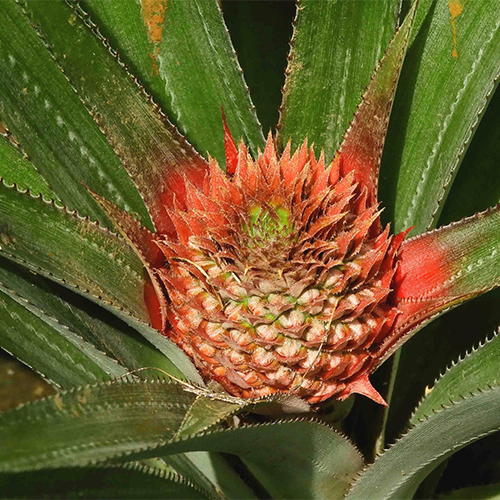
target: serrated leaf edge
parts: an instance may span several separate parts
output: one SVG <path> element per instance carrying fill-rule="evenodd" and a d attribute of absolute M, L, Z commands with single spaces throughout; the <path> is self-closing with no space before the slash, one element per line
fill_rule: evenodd
<path fill-rule="evenodd" d="M 97 303 L 119 311 L 139 322 L 144 324 L 150 326 L 141 319 L 136 317 L 131 311 L 117 304 L 113 301 L 106 300 L 101 296 L 90 292 L 90 291 L 64 278 L 59 277 L 39 266 L 35 265 L 24 259 L 20 258 L 4 249 L 0 246 L 0 254 L 4 255 L 10 259 L 31 270 L 54 281 L 74 290 Z M 11 185 L 7 183 L 0 176 L 0 185 L 13 190 L 22 195 L 26 195 L 36 201 L 55 208 L 60 212 L 81 222 L 87 223 L 93 226 L 93 228 L 103 232 L 112 237 L 128 245 L 121 235 L 102 225 L 98 220 L 94 221 L 87 216 L 80 215 L 77 210 L 71 210 L 57 200 L 52 198 L 47 200 L 40 194 L 36 195 L 32 194 L 29 188 L 20 189 L 15 182 Z M 129 270 L 138 277 L 141 275 L 131 269 Z"/>
<path fill-rule="evenodd" d="M 63 323 L 56 317 L 44 311 L 23 296 L 0 281 L 0 292 L 2 292 L 9 296 L 10 298 L 40 319 L 50 327 L 55 329 L 57 328 L 50 323 L 56 323 L 60 328 L 65 330 L 72 336 L 76 337 L 90 346 L 97 353 L 103 356 L 110 362 L 125 370 L 128 369 L 118 361 L 99 349 L 92 343 L 85 339 L 79 334 Z M 52 385 L 60 387 L 62 386 L 35 368 L 26 363 L 21 359 L 14 355 L 13 356 L 27 366 L 41 375 L 46 380 Z M 68 341 L 77 348 L 80 348 L 73 343 L 71 339 L 67 338 Z M 18 300 L 12 296 L 16 296 L 20 299 Z M 98 367 L 104 371 L 105 371 L 102 367 Z M 87 355 L 83 350 L 82 353 Z M 107 374 L 111 376 L 108 372 Z"/>
<path fill-rule="evenodd" d="M 403 432 L 395 441 L 384 448 L 383 452 L 377 454 L 373 462 L 365 465 L 362 469 L 355 474 L 357 477 L 350 485 L 346 497 L 347 498 L 355 485 L 371 467 L 373 465 L 384 456 L 386 452 L 392 448 L 401 441 L 413 430 L 419 426 L 433 418 L 438 414 L 457 406 L 463 404 L 473 398 L 485 393 L 496 390 L 500 390 L 500 385 L 497 386 L 487 385 L 487 389 L 476 388 L 476 392 L 471 391 L 467 396 L 461 395 L 459 401 L 454 401 L 450 399 L 450 405 L 441 405 L 440 410 L 433 409 L 433 415 L 426 415 L 417 423 L 412 425 Z M 458 443 L 450 449 L 440 455 L 438 455 L 431 460 L 422 464 L 420 468 L 424 468 L 437 458 L 484 437 L 500 430 L 499 427 L 483 433 L 463 442 Z M 389 494 L 396 490 L 400 484 L 399 482 Z"/>
<path fill-rule="evenodd" d="M 442 378 L 448 373 L 460 365 L 462 361 L 466 360 L 471 355 L 475 353 L 485 346 L 490 343 L 496 338 L 500 335 L 500 325 L 497 330 L 493 331 L 493 333 L 477 343 L 458 356 L 455 360 L 452 360 L 438 376 L 434 380 L 431 385 L 427 386 L 430 392 Z M 412 421 L 420 405 L 424 402 L 427 397 L 425 394 L 419 401 L 412 412 L 408 422 Z"/>
<path fill-rule="evenodd" d="M 19 142 L 13 135 L 4 122 L 0 122 L 5 130 L 5 134 L 0 134 L 5 140 L 15 148 L 23 159 L 29 162 L 31 166 L 45 183 L 52 192 L 54 192 L 50 184 L 32 161 L 28 154 L 24 150 L 22 146 Z M 37 196 L 41 196 L 45 200 L 47 199 L 40 193 L 38 193 Z M 3 179 L 0 175 L 0 181 Z"/>
<path fill-rule="evenodd" d="M 454 162 L 451 166 L 449 172 L 442 185 L 440 195 L 435 202 L 435 208 L 432 213 L 430 221 L 426 229 L 428 231 L 432 229 L 438 222 L 438 215 L 440 214 L 442 207 L 442 203 L 446 201 L 447 195 L 454 179 L 455 175 L 458 171 L 465 156 L 465 154 L 477 130 L 478 126 L 499 83 L 500 79 L 500 73 L 495 75 L 489 87 L 484 95 L 482 106 L 477 111 L 474 122 L 470 125 L 466 133 L 466 136 L 458 153 Z"/>

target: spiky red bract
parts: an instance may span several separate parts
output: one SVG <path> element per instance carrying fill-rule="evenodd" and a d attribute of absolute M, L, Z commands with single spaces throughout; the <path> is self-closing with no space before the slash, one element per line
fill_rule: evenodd
<path fill-rule="evenodd" d="M 291 157 L 289 145 L 280 158 L 270 135 L 265 151 L 254 161 L 242 144 L 238 151 L 238 161 L 233 175 L 226 175 L 213 159 L 203 177 L 174 174 L 173 196 L 168 200 L 166 211 L 173 230 L 155 235 L 155 242 L 163 253 L 166 262 L 153 270 L 166 289 L 168 301 L 164 331 L 192 358 L 205 377 L 217 380 L 230 394 L 247 398 L 260 397 L 275 393 L 294 393 L 314 404 L 332 397 L 343 399 L 353 392 L 362 393 L 381 403 L 382 399 L 367 380 L 379 346 L 389 331 L 399 311 L 388 302 L 396 266 L 396 254 L 402 238 L 390 237 L 388 228 L 380 230 L 378 206 L 367 202 L 367 191 L 355 182 L 353 172 L 343 176 L 337 161 L 325 168 L 323 155 L 318 161 L 305 142 Z"/>

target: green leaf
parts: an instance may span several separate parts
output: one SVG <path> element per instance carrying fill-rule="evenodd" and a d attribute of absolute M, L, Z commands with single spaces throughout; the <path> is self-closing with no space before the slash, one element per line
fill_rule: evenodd
<path fill-rule="evenodd" d="M 390 407 L 387 443 L 394 442 L 405 428 L 414 410 L 425 395 L 426 387 L 432 387 L 448 365 L 461 356 L 474 345 L 478 345 L 495 331 L 500 323 L 500 287 L 461 305 L 439 317 L 412 337 L 397 353 L 401 352 L 401 369 L 398 373 L 393 396 Z"/>
<path fill-rule="evenodd" d="M 35 198 L 0 183 L 0 247 L 3 254 L 37 272 L 82 291 L 93 297 L 127 311 L 143 321 L 149 321 L 142 294 L 144 281 L 142 264 L 133 251 L 123 239 L 93 223 L 52 203 L 48 203 L 39 198 Z"/>
<path fill-rule="evenodd" d="M 45 499 L 59 498 L 132 499 L 142 498 L 147 499 L 193 499 L 210 498 L 207 494 L 179 476 L 162 472 L 141 465 L 133 464 L 120 467 L 116 466 L 96 468 L 70 468 L 54 470 L 32 471 L 25 473 L 0 474 L 0 498 Z"/>
<path fill-rule="evenodd" d="M 500 482 L 495 484 L 474 486 L 456 490 L 443 494 L 438 495 L 436 498 L 443 500 L 468 500 L 472 499 L 477 500 L 500 500 Z"/>
<path fill-rule="evenodd" d="M 169 340 L 147 325 L 149 319 L 143 297 L 144 273 L 142 264 L 130 246 L 121 238 L 107 230 L 56 205 L 0 184 L 0 251 L 7 257 L 38 273 L 67 286 L 100 304 L 131 326 L 168 357 L 171 362 L 186 376 L 199 384 L 203 383 L 197 371 L 184 353 Z"/>
<path fill-rule="evenodd" d="M 361 456 L 349 441 L 324 424 L 305 421 L 292 421 L 269 425 L 245 427 L 227 431 L 217 431 L 179 440 L 175 436 L 183 424 L 187 410 L 196 396 L 185 391 L 177 384 L 161 382 L 117 382 L 82 388 L 21 407 L 0 416 L 0 471 L 11 472 L 73 466 L 126 457 L 126 461 L 194 451 L 211 451 L 233 453 L 244 459 L 259 480 L 270 493 L 278 497 L 303 498 L 336 498 L 341 496 L 353 475 L 362 465 Z M 277 459 L 284 456 L 289 457 L 290 462 Z"/>
<path fill-rule="evenodd" d="M 146 223 L 149 219 L 144 204 L 118 158 L 56 64 L 42 41 L 31 26 L 21 7 L 13 1 L 1 1 L 0 14 L 2 18 L 2 30 L 0 37 L 0 116 L 22 146 L 35 166 L 48 182 L 50 187 L 67 206 L 106 224 L 110 223 L 83 186 L 82 182 L 105 196 L 123 208 L 138 213 Z M 43 3 L 43 8 L 47 7 L 48 3 Z"/>
<path fill-rule="evenodd" d="M 122 161 L 142 196 L 157 229 L 161 229 L 165 218 L 163 198 L 168 195 L 169 188 L 164 174 L 168 168 L 205 167 L 205 162 L 185 139 L 146 95 L 138 83 L 127 72 L 114 52 L 99 35 L 94 24 L 76 4 L 69 5 L 62 0 L 51 2 L 29 2 L 25 4 L 31 19 L 51 48 L 54 57 Z M 105 194 L 94 189 L 100 195 Z"/>
<path fill-rule="evenodd" d="M 114 370 L 119 371 L 119 366 L 69 330 L 55 327 L 53 320 L 34 308 L 31 311 L 19 303 L 23 300 L 12 293 L 6 294 L 5 286 L 0 286 L 0 320 L 2 324 L 0 331 L 0 343 L 1 347 L 43 375 L 57 385 L 66 387 L 99 381 L 104 381 L 108 379 L 105 367 L 110 371 Z M 11 298 L 16 297 L 18 301 Z"/>
<path fill-rule="evenodd" d="M 42 316 L 47 316 L 57 319 L 57 327 L 62 329 L 62 335 L 68 330 L 95 347 L 118 361 L 125 367 L 131 370 L 143 367 L 156 367 L 178 377 L 183 377 L 182 373 L 160 352 L 128 325 L 106 310 L 59 285 L 31 272 L 3 258 L 0 258 L 0 286 L 7 287 L 20 299 L 18 302 L 26 307 L 33 306 L 44 313 Z M 39 364 L 44 362 L 45 352 L 29 348 L 32 332 L 28 331 L 18 339 L 29 347 L 26 352 L 30 357 L 30 361 L 18 351 L 8 349 L 18 358 L 39 371 L 45 373 Z M 8 339 L 11 342 L 21 334 L 20 329 L 15 336 L 10 335 Z M 79 383 L 91 382 L 95 379 L 79 380 Z M 123 374 L 122 371 L 108 374 L 116 376 Z M 32 357 L 38 354 L 42 357 L 41 361 Z M 69 388 L 68 383 L 59 383 L 62 387 Z M 65 358 L 62 350 L 58 358 Z M 149 372 L 138 372 L 139 377 Z M 157 377 L 162 373 L 156 372 Z M 5 347 L 7 345 L 0 342 Z"/>
<path fill-rule="evenodd" d="M 470 353 L 450 368 L 446 372 L 435 384 L 433 388 L 426 390 L 426 396 L 417 408 L 410 421 L 411 425 L 417 425 L 428 415 L 439 412 L 444 407 L 454 401 L 460 401 L 463 395 L 477 392 L 479 388 L 486 388 L 490 386 L 498 386 L 500 379 L 498 372 L 498 360 L 500 353 L 500 337 L 497 335 Z"/>
<path fill-rule="evenodd" d="M 500 388 L 496 387 L 478 391 L 435 413 L 414 427 L 362 473 L 347 496 L 345 500 L 366 499 L 411 499 L 419 485 L 431 471 L 455 452 L 476 440 L 500 430 L 500 411 L 499 413 Z"/>
<path fill-rule="evenodd" d="M 490 386 L 500 386 L 500 374 L 498 368 L 498 361 L 500 357 L 500 335 L 497 334 L 478 348 L 467 354 L 455 364 L 448 369 L 436 382 L 434 386 L 428 390 L 426 396 L 415 411 L 410 421 L 411 424 L 416 424 L 421 419 L 435 411 L 439 410 L 442 405 L 447 405 L 450 401 L 457 401 L 462 395 Z"/>
<path fill-rule="evenodd" d="M 363 462 L 360 454 L 348 440 L 325 425 L 312 421 L 297 420 L 273 423 L 268 425 L 250 426 L 224 431 L 215 431 L 161 447 L 165 453 L 174 453 L 201 450 L 216 451 L 235 454 L 244 460 L 251 471 L 273 498 L 342 498 L 353 475 L 360 470 Z M 151 453 L 146 451 L 137 455 L 146 457 Z"/>
<path fill-rule="evenodd" d="M 409 49 L 399 84 L 386 144 L 380 183 L 380 197 L 388 209 L 386 216 L 395 223 L 394 230 L 398 232 L 414 224 L 418 233 L 435 225 L 449 189 L 476 127 L 498 82 L 497 76 L 500 71 L 500 4 L 494 0 L 477 2 L 437 2 L 422 0 L 418 6 Z"/>
<path fill-rule="evenodd" d="M 216 157 L 221 165 L 225 165 L 225 156 L 221 112 L 222 105 L 234 137 L 242 137 L 254 152 L 264 147 L 264 138 L 218 6 L 216 1 L 159 0 L 147 2 L 122 2 L 118 0 L 104 2 L 93 0 L 87 0 L 83 5 L 110 38 L 111 45 L 119 51 L 123 59 L 151 92 L 157 102 L 199 152 Z"/>
<path fill-rule="evenodd" d="M 295 2 L 288 1 L 282 2 L 235 2 L 231 0 L 222 0 L 220 4 L 229 33 L 240 63 L 261 123 L 264 133 L 275 130 L 279 116 L 278 110 L 283 96 L 281 90 L 285 81 L 285 71 L 289 49 L 289 42 L 293 32 L 292 22 L 296 14 L 296 7 Z"/>
<path fill-rule="evenodd" d="M 0 418 L 0 440 L 2 444 L 0 451 L 0 470 L 16 472 L 30 470 L 88 464 L 138 449 L 154 447 L 163 441 L 172 439 L 182 424 L 185 414 L 195 397 L 176 384 L 163 381 L 151 382 L 126 382 L 122 379 L 95 386 L 86 386 L 39 401 L 2 414 Z M 34 419 L 39 423 L 29 424 Z M 68 455 L 69 448 L 75 450 Z"/>
<path fill-rule="evenodd" d="M 227 455 L 225 457 L 218 453 L 210 452 L 201 451 L 163 457 L 164 460 L 183 476 L 190 479 L 196 484 L 205 490 L 209 491 L 214 497 L 245 500 L 252 499 L 257 499 L 260 497 L 247 485 L 250 474 L 246 474 L 245 477 L 241 477 L 233 468 L 228 458 L 234 458 Z"/>
<path fill-rule="evenodd" d="M 497 88 L 466 154 L 463 162 L 454 181 L 439 220 L 439 225 L 444 225 L 484 210 L 491 206 L 500 203 L 500 170 L 498 166 L 498 146 L 500 142 L 500 92 Z"/>
<path fill-rule="evenodd" d="M 396 27 L 400 4 L 399 0 L 390 0 L 382 2 L 361 2 L 301 0 L 299 4 L 285 86 L 278 138 L 281 148 L 291 138 L 293 148 L 301 144 L 307 135 L 309 142 L 325 150 L 326 160 L 330 161 L 335 153 L 359 103 L 376 65 L 393 36 Z"/>
<path fill-rule="evenodd" d="M 35 195 L 41 194 L 46 200 L 58 197 L 52 192 L 43 178 L 36 170 L 34 166 L 21 152 L 15 145 L 8 140 L 2 140 L 0 137 L 0 178 L 6 183 L 10 185 L 15 183 L 20 189 L 24 190 L 28 189 Z"/>

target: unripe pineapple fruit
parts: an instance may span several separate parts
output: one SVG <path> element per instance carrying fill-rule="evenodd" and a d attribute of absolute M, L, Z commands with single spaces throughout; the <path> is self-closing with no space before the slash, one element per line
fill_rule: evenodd
<path fill-rule="evenodd" d="M 381 230 L 378 206 L 367 202 L 367 191 L 355 183 L 353 171 L 344 175 L 341 162 L 337 161 L 325 168 L 323 156 L 317 161 L 306 143 L 291 156 L 289 144 L 281 157 L 277 154 L 273 138 L 269 136 L 265 151 L 254 161 L 242 144 L 237 150 L 226 127 L 227 175 L 213 159 L 205 174 L 195 183 L 180 175 L 175 183 L 185 201 L 167 212 L 173 231 L 156 235 L 154 240 L 164 255 L 164 261 L 154 270 L 167 291 L 169 327 L 166 332 L 192 359 L 206 377 L 217 380 L 231 395 L 254 398 L 282 392 L 293 393 L 314 404 L 334 396 L 342 400 L 353 392 L 363 393 L 382 403 L 382 399 L 368 381 L 373 355 L 399 312 L 388 300 L 395 271 L 397 251 L 404 235 L 389 237 L 389 228 Z"/>

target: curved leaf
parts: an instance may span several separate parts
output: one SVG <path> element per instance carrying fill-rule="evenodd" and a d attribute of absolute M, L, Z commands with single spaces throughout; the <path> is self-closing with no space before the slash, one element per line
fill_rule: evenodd
<path fill-rule="evenodd" d="M 96 190 L 125 209 L 138 213 L 146 223 L 149 219 L 142 200 L 116 155 L 68 82 L 23 13 L 21 6 L 12 0 L 0 2 L 0 15 L 2 19 L 2 30 L 0 34 L 0 117 L 7 125 L 56 194 L 67 206 L 104 223 L 110 223 L 83 186 L 82 182 Z"/>
<path fill-rule="evenodd" d="M 146 95 L 137 82 L 129 75 L 113 50 L 109 47 L 87 15 L 74 2 L 58 0 L 51 2 L 26 2 L 25 7 L 46 43 L 50 44 L 53 56 L 85 104 L 91 114 L 122 161 L 142 196 L 157 230 L 164 229 L 166 215 L 162 199 L 168 195 L 168 186 L 165 177 L 166 168 L 174 169 L 186 167 L 203 170 L 207 164 Z"/>
<path fill-rule="evenodd" d="M 264 147 L 264 139 L 239 66 L 216 1 L 178 0 L 143 2 L 132 2 L 87 0 L 83 4 L 110 39 L 111 44 L 118 49 L 124 60 L 152 93 L 157 102 L 200 153 L 216 157 L 222 166 L 226 163 L 220 110 L 222 105 L 232 130 L 236 137 L 242 137 L 254 152 Z"/>
<path fill-rule="evenodd" d="M 300 498 L 340 498 L 353 475 L 362 465 L 361 456 L 349 441 L 324 424 L 305 421 L 292 421 L 269 425 L 245 427 L 228 431 L 218 431 L 179 440 L 175 436 L 183 424 L 186 412 L 196 396 L 184 391 L 180 386 L 170 383 L 124 382 L 83 388 L 30 404 L 0 416 L 0 471 L 13 472 L 89 464 L 121 457 L 131 460 L 200 450 L 233 453 L 247 461 L 251 470 L 271 494 L 279 497 Z M 290 461 L 281 459 L 288 456 Z"/>
<path fill-rule="evenodd" d="M 18 303 L 27 308 L 34 307 L 42 318 L 50 318 L 50 324 L 62 333 L 55 333 L 56 337 L 70 333 L 86 343 L 90 344 L 107 355 L 117 360 L 122 366 L 131 370 L 143 367 L 157 367 L 177 377 L 183 377 L 182 373 L 166 357 L 128 325 L 104 309 L 61 286 L 29 271 L 0 256 L 0 287 L 10 289 L 10 293 L 17 298 Z M 46 354 L 45 349 L 49 348 L 51 342 L 41 345 L 39 350 L 31 347 L 33 332 L 25 329 L 20 324 L 15 335 L 8 335 L 7 343 L 0 342 L 0 346 L 6 347 L 9 342 L 11 346 L 8 350 L 18 358 L 40 372 L 51 378 L 43 369 Z M 125 371 L 124 367 L 121 371 L 107 371 L 111 377 L 122 375 Z M 56 355 L 60 359 L 67 359 L 62 348 Z M 80 384 L 94 382 L 95 378 L 79 380 Z M 16 337 L 20 341 L 16 350 L 12 345 Z M 61 387 L 68 388 L 73 385 L 59 381 Z M 28 349 L 22 352 L 18 349 L 25 343 Z M 143 371 L 139 376 L 147 374 Z"/>
<path fill-rule="evenodd" d="M 298 420 L 259 426 L 250 426 L 228 431 L 217 431 L 168 445 L 163 450 L 168 453 L 184 452 L 202 449 L 236 454 L 243 459 L 252 472 L 273 498 L 321 498 L 342 499 L 350 481 L 363 464 L 361 455 L 348 440 L 325 425 L 315 422 Z"/>
<path fill-rule="evenodd" d="M 435 413 L 414 427 L 362 473 L 347 496 L 346 500 L 371 498 L 376 499 L 411 499 L 418 486 L 432 470 L 455 452 L 472 442 L 487 435 L 500 430 L 500 388 L 497 387 L 475 393 Z"/>
<path fill-rule="evenodd" d="M 301 0 L 299 4 L 286 80 L 279 128 L 278 141 L 282 148 L 291 137 L 293 149 L 301 145 L 305 137 L 320 148 L 324 148 L 327 162 L 332 159 L 351 120 L 376 65 L 393 36 L 396 27 L 400 4 L 399 0 L 392 0 L 381 2 L 362 2 Z"/>
<path fill-rule="evenodd" d="M 0 253 L 30 269 L 70 288 L 97 302 L 130 325 L 168 357 L 181 372 L 195 382 L 203 384 L 199 374 L 187 357 L 175 344 L 148 326 L 149 318 L 144 301 L 144 270 L 141 262 L 132 249 L 123 239 L 96 224 L 40 198 L 36 198 L 0 183 Z"/>
<path fill-rule="evenodd" d="M 390 408 L 390 416 L 388 426 L 388 434 L 386 443 L 394 442 L 407 426 L 413 412 L 426 393 L 426 387 L 433 387 L 445 368 L 454 360 L 458 359 L 474 345 L 478 345 L 495 331 L 500 323 L 500 287 L 483 295 L 465 303 L 442 315 L 421 330 L 409 340 L 397 354 L 401 351 L 401 369 L 398 373 L 393 397 Z M 387 444 L 383 444 L 381 451 Z"/>
<path fill-rule="evenodd" d="M 0 346 L 7 351 L 43 375 L 57 385 L 69 387 L 97 381 L 104 381 L 108 379 L 107 373 L 115 371 L 121 374 L 119 365 L 105 356 L 72 332 L 63 328 L 57 328 L 49 318 L 38 310 L 29 310 L 22 305 L 22 300 L 14 294 L 5 294 L 6 288 L 0 285 L 0 320 L 2 324 L 0 331 Z M 17 302 L 12 297 L 18 298 Z"/>
<path fill-rule="evenodd" d="M 142 264 L 133 251 L 123 239 L 91 222 L 52 203 L 45 202 L 40 198 L 32 198 L 28 192 L 24 193 L 0 183 L 0 249 L 4 255 L 23 264 L 33 270 L 88 293 L 92 297 L 128 311 L 136 317 L 144 321 L 148 321 L 148 315 L 144 304 L 143 293 L 144 278 Z"/>
<path fill-rule="evenodd" d="M 209 498 L 208 495 L 179 476 L 162 472 L 143 466 L 135 464 L 131 465 L 94 468 L 74 468 L 39 471 L 24 473 L 0 474 L 0 498 L 41 499 L 77 498 L 114 499 L 194 499 Z"/>
<path fill-rule="evenodd" d="M 498 367 L 498 361 L 500 357 L 500 335 L 497 334 L 490 340 L 468 354 L 450 367 L 436 382 L 434 386 L 426 391 L 426 395 L 413 414 L 410 423 L 415 425 L 421 419 L 435 411 L 441 409 L 442 405 L 447 405 L 451 401 L 459 400 L 461 395 L 473 392 L 480 388 L 491 386 L 500 386 L 500 373 Z"/>
<path fill-rule="evenodd" d="M 0 471 L 17 472 L 44 468 L 63 467 L 88 464 L 94 461 L 102 461 L 115 455 L 153 446 L 160 442 L 173 438 L 183 421 L 185 414 L 195 397 L 176 384 L 168 382 L 126 382 L 121 380 L 99 385 L 83 387 L 23 406 L 0 415 L 0 433 L 2 445 L 0 449 Z M 30 426 L 29 421 L 38 423 Z M 69 448 L 74 450 L 68 456 Z"/>
<path fill-rule="evenodd" d="M 454 177 L 479 121 L 498 82 L 497 76 L 500 71 L 500 4 L 494 0 L 475 2 L 421 0 L 418 6 L 409 49 L 399 84 L 385 149 L 380 187 L 380 197 L 388 208 L 386 216 L 395 223 L 394 230 L 398 232 L 413 225 L 419 233 L 436 224 L 439 214 Z"/>

